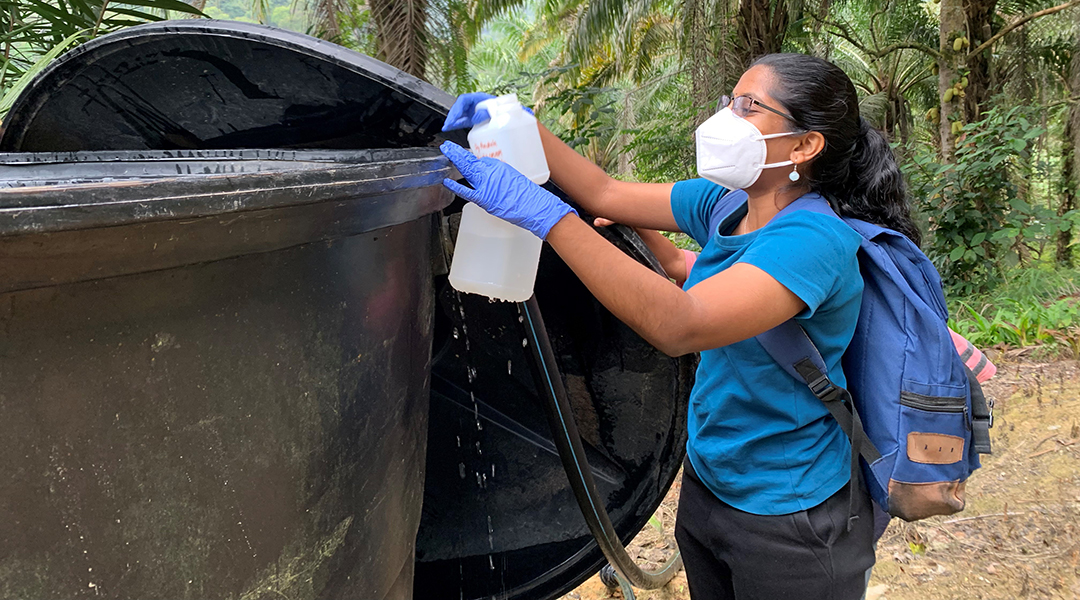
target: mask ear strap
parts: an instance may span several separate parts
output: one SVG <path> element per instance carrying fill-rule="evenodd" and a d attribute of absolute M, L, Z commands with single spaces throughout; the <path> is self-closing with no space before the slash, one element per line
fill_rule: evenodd
<path fill-rule="evenodd" d="M 768 134 L 761 134 L 759 139 L 764 140 L 772 139 L 787 136 L 796 135 L 800 132 L 780 132 L 782 133 Z"/>
<path fill-rule="evenodd" d="M 768 134 L 762 134 L 759 139 L 765 140 L 788 136 L 795 135 L 799 132 L 780 132 L 782 133 Z M 787 161 L 762 165 L 762 168 L 773 168 L 787 166 L 795 164 L 794 161 L 789 160 Z"/>

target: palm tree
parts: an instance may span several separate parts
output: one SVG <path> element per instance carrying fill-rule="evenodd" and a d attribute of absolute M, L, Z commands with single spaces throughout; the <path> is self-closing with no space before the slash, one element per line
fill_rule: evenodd
<path fill-rule="evenodd" d="M 833 4 L 828 18 L 816 17 L 826 31 L 841 39 L 831 44 L 832 58 L 849 76 L 861 94 L 861 112 L 878 128 L 891 138 L 907 143 L 913 132 L 913 108 L 923 111 L 935 105 L 932 78 L 932 45 L 936 36 L 937 24 L 929 13 L 918 3 L 886 0 L 867 2 L 851 1 Z M 928 115 L 932 122 L 935 114 L 931 111 Z M 931 102 L 926 107 L 928 95 Z"/>
<path fill-rule="evenodd" d="M 1068 33 L 1072 39 L 1072 43 L 1068 50 L 1064 73 L 1065 90 L 1068 95 L 1068 108 L 1065 115 L 1062 142 L 1061 177 L 1061 197 L 1057 213 L 1059 217 L 1064 217 L 1078 209 L 1078 196 L 1080 196 L 1080 23 L 1080 14 L 1074 14 Z M 1057 240 L 1056 260 L 1059 264 L 1069 267 L 1073 266 L 1073 229 L 1070 225 L 1061 228 Z M 1072 13 L 1080 13 L 1075 9 Z"/>
<path fill-rule="evenodd" d="M 375 31 L 375 57 L 416 77 L 425 77 L 428 57 L 428 0 L 370 0 L 370 9 Z"/>

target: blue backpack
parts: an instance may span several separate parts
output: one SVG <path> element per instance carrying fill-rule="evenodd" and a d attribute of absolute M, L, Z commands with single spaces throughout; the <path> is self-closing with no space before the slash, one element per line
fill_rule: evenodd
<path fill-rule="evenodd" d="M 965 481 L 980 465 L 979 454 L 990 454 L 989 428 L 993 420 L 980 386 L 955 349 L 947 325 L 948 314 L 940 277 L 927 257 L 908 238 L 892 230 L 845 216 L 842 220 L 862 236 L 858 259 L 865 286 L 855 334 L 841 362 L 849 386 L 847 390 L 832 384 L 820 354 L 801 326 L 792 319 L 756 337 L 764 348 L 793 378 L 806 384 L 825 405 L 852 441 L 852 479 L 862 456 L 864 476 L 872 498 L 885 512 L 908 521 L 958 512 L 965 507 Z M 728 193 L 715 206 L 709 223 L 711 233 L 747 199 L 741 190 Z M 797 209 L 837 216 L 823 196 L 809 193 L 781 210 L 776 219 Z"/>

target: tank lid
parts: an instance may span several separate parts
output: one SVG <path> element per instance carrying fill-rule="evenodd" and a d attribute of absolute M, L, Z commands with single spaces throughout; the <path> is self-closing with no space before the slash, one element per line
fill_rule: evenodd
<path fill-rule="evenodd" d="M 352 149 L 436 146 L 445 138 L 465 144 L 465 131 L 440 132 L 454 96 L 382 62 L 334 44 L 296 33 L 252 24 L 201 19 L 163 22 L 132 27 L 88 42 L 51 63 L 24 91 L 11 108 L 0 143 L 1 151 L 172 150 L 259 148 Z"/>

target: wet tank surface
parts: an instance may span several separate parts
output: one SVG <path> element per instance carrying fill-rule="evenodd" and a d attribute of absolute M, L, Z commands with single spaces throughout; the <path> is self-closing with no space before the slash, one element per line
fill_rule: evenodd
<path fill-rule="evenodd" d="M 454 97 L 368 57 L 298 34 L 240 23 L 185 21 L 135 27 L 88 43 L 58 60 L 18 99 L 0 145 L 4 151 L 109 151 L 230 152 L 234 149 L 287 148 L 355 149 L 431 147 L 447 137 L 464 144 L 464 132 L 438 132 Z M 573 587 L 604 563 L 567 484 L 527 360 L 517 306 L 457 293 L 447 284 L 443 263 L 426 269 L 433 315 L 430 395 L 423 510 L 401 516 L 420 519 L 415 566 L 415 598 L 552 598 Z M 654 349 L 602 307 L 548 247 L 541 258 L 536 294 L 597 482 L 619 534 L 627 541 L 647 522 L 679 469 L 684 451 L 686 407 L 693 376 L 693 358 L 671 359 Z M 436 255 L 450 256 L 459 203 L 442 210 L 434 243 L 429 229 L 410 232 L 417 244 L 430 244 Z M 645 265 L 660 269 L 632 230 L 612 226 L 603 235 Z M 347 556 L 361 565 L 364 552 L 380 555 L 383 542 L 374 543 Z M 356 272 L 373 289 L 384 283 L 370 269 Z M 323 587 L 313 597 L 362 597 Z M 380 522 L 376 519 L 342 526 L 348 532 Z M 354 414 L 365 434 L 385 438 Z M 359 386 L 382 385 L 374 374 Z M 373 262 L 391 257 L 376 252 Z"/>
<path fill-rule="evenodd" d="M 422 502 L 433 316 L 432 261 L 438 213 L 451 199 L 439 183 L 451 170 L 437 152 L 317 153 L 214 152 L 164 153 L 1 156 L 0 182 L 0 377 L 6 382 L 0 400 L 1 458 L 4 485 L 0 488 L 0 596 L 8 598 L 412 598 L 414 542 Z"/>

